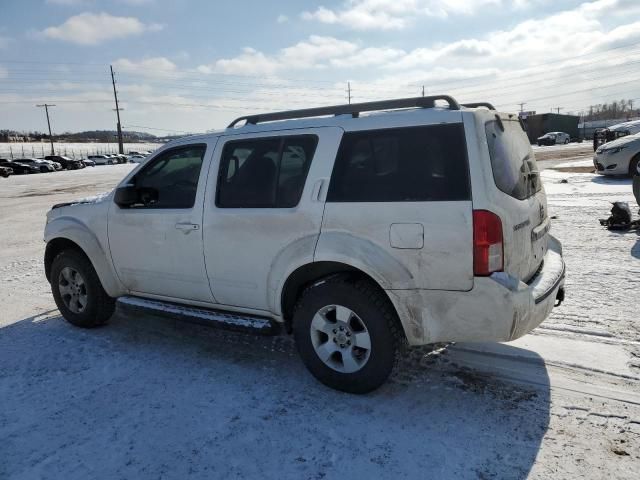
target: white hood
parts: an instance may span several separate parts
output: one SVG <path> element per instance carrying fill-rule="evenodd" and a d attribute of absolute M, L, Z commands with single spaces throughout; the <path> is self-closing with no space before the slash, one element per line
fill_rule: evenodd
<path fill-rule="evenodd" d="M 632 135 L 625 136 L 620 138 L 604 144 L 597 149 L 598 152 L 606 151 L 617 147 L 624 146 L 636 142 L 640 142 L 640 133 Z"/>

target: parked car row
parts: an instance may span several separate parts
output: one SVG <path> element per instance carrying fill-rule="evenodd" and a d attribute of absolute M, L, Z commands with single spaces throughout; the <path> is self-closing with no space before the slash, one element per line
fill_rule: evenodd
<path fill-rule="evenodd" d="M 89 166 L 94 167 L 97 165 L 108 165 L 130 163 L 139 163 L 146 158 L 146 156 L 152 152 L 137 152 L 132 152 L 128 155 L 120 154 L 89 155 L 87 159 L 72 159 L 66 156 L 54 155 L 49 155 L 42 158 L 20 158 L 11 160 L 0 158 L 0 176 L 6 178 L 13 174 L 23 174 L 46 173 L 63 170 L 75 170 L 82 169 Z"/>

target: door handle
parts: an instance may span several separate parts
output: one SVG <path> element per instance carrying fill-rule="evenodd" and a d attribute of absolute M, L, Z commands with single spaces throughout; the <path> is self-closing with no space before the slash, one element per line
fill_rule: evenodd
<path fill-rule="evenodd" d="M 319 179 L 314 185 L 312 191 L 311 197 L 312 201 L 318 201 L 318 202 L 322 201 L 323 193 L 323 187 L 325 183 L 325 179 Z"/>
<path fill-rule="evenodd" d="M 196 230 L 199 230 L 200 226 L 201 225 L 189 223 L 178 223 L 174 225 L 176 229 L 181 230 L 185 233 Z"/>

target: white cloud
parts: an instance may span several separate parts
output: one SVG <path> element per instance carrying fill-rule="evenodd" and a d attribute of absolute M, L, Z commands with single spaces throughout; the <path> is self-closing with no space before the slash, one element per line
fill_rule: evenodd
<path fill-rule="evenodd" d="M 351 55 L 343 57 L 333 58 L 329 61 L 332 66 L 344 68 L 358 68 L 372 66 L 379 66 L 401 57 L 406 54 L 403 50 L 384 47 L 381 48 L 371 47 L 360 49 Z"/>
<path fill-rule="evenodd" d="M 280 61 L 284 66 L 294 68 L 309 68 L 321 66 L 327 60 L 346 55 L 352 54 L 358 50 L 358 46 L 354 43 L 325 36 L 311 35 L 307 41 L 302 41 L 290 47 L 285 48 L 281 50 L 279 55 Z"/>
<path fill-rule="evenodd" d="M 116 70 L 128 73 L 135 73 L 144 76 L 151 76 L 155 77 L 162 76 L 173 76 L 180 75 L 176 64 L 165 57 L 154 57 L 152 58 L 148 58 L 137 61 L 131 60 L 126 58 L 122 58 L 115 61 L 112 64 Z"/>
<path fill-rule="evenodd" d="M 276 18 L 277 23 L 281 24 L 285 23 L 289 21 L 289 17 L 287 15 L 281 14 L 279 16 L 278 14 L 277 20 Z"/>
<path fill-rule="evenodd" d="M 49 27 L 41 32 L 46 37 L 82 45 L 97 45 L 107 40 L 118 39 L 134 35 L 161 30 L 164 26 L 156 24 L 145 24 L 134 17 L 117 17 L 104 12 L 97 14 L 86 12 L 71 17 L 59 26 Z"/>
<path fill-rule="evenodd" d="M 311 35 L 308 39 L 282 49 L 272 55 L 268 55 L 253 48 L 244 48 L 241 54 L 229 59 L 221 59 L 210 65 L 201 65 L 197 70 L 203 73 L 215 73 L 249 75 L 269 75 L 307 69 L 325 69 L 330 67 L 345 68 L 356 68 L 366 66 L 378 65 L 399 57 L 405 53 L 401 50 L 387 47 L 378 48 L 372 47 L 362 48 L 357 43 L 326 36 Z"/>
<path fill-rule="evenodd" d="M 246 47 L 240 55 L 230 59 L 221 59 L 217 61 L 211 66 L 199 66 L 198 70 L 203 73 L 211 73 L 215 72 L 229 74 L 242 74 L 251 75 L 272 74 L 276 72 L 280 67 L 278 60 L 267 56 L 263 53 L 252 48 Z"/>
<path fill-rule="evenodd" d="M 315 11 L 305 11 L 300 16 L 306 20 L 314 20 L 328 24 L 337 24 L 354 30 L 397 30 L 405 28 L 418 16 L 427 16 L 444 18 L 450 15 L 471 15 L 488 6 L 522 8 L 544 0 L 346 0 L 340 8 L 332 9 L 322 6 L 318 7 Z"/>

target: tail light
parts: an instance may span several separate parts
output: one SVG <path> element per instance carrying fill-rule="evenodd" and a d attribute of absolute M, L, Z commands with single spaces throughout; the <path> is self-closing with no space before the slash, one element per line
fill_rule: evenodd
<path fill-rule="evenodd" d="M 487 276 L 494 272 L 503 270 L 503 241 L 502 224 L 500 218 L 495 214 L 489 211 L 483 210 L 473 210 L 473 238 L 474 260 L 474 276 Z"/>

